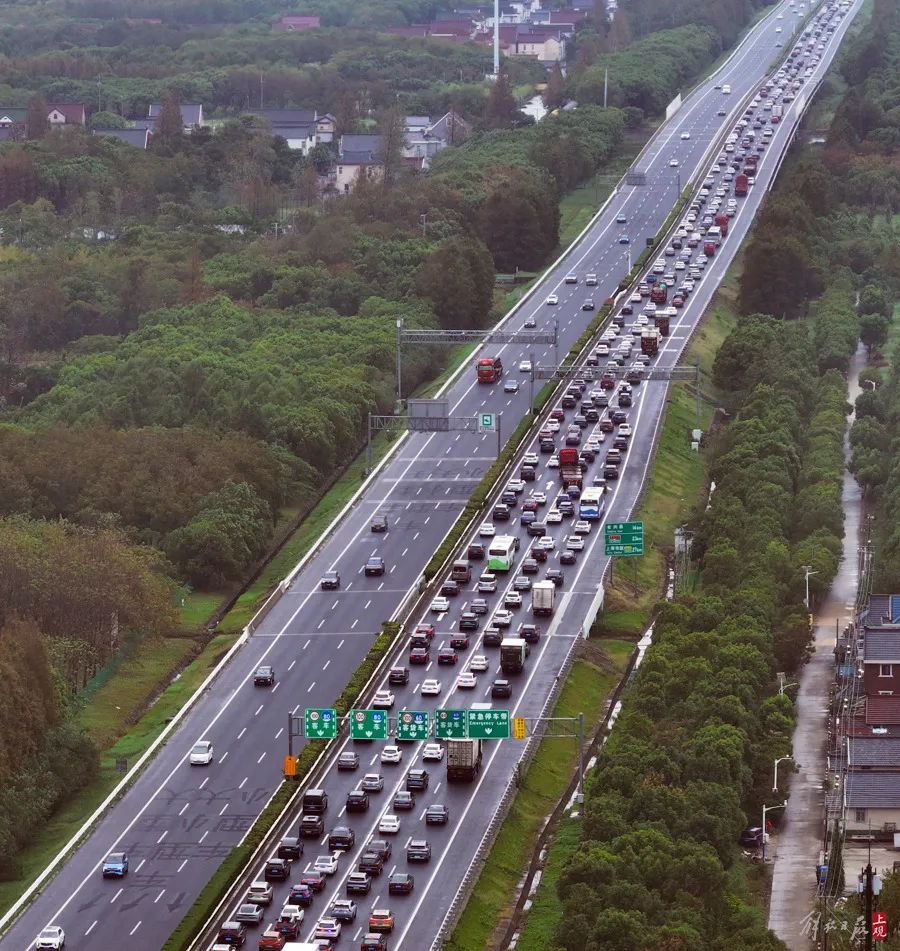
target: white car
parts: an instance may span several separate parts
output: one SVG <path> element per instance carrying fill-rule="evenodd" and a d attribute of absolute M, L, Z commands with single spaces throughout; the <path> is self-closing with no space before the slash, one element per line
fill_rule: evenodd
<path fill-rule="evenodd" d="M 313 871 L 319 872 L 326 875 L 333 875 L 337 872 L 338 866 L 338 862 L 337 858 L 331 855 L 320 855 L 315 860 L 313 867 Z"/>
<path fill-rule="evenodd" d="M 538 538 L 534 545 L 535 548 L 542 549 L 546 551 L 552 551 L 555 547 L 555 542 L 552 536 L 545 535 Z"/>
<path fill-rule="evenodd" d="M 558 432 L 560 428 L 560 424 L 558 420 L 554 419 L 548 419 L 545 424 L 547 429 L 552 432 Z"/>
<path fill-rule="evenodd" d="M 689 132 L 686 131 L 681 133 L 680 138 L 683 140 L 689 140 L 691 136 Z"/>
<path fill-rule="evenodd" d="M 674 263 L 675 270 L 685 270 L 686 266 L 684 261 L 679 260 Z"/>
<path fill-rule="evenodd" d="M 484 655 L 474 655 L 469 664 L 469 670 L 476 672 L 486 672 L 489 668 L 489 663 L 487 657 Z"/>
<path fill-rule="evenodd" d="M 495 533 L 495 528 L 493 524 L 489 522 L 484 522 L 479 529 L 479 537 L 494 537 Z"/>
<path fill-rule="evenodd" d="M 427 679 L 422 682 L 420 692 L 422 696 L 435 696 L 440 695 L 442 688 L 441 682 L 436 679 Z"/>
<path fill-rule="evenodd" d="M 378 829 L 379 833 L 386 834 L 395 834 L 399 833 L 400 827 L 400 820 L 396 815 L 388 814 L 382 817 L 379 823 Z"/>
<path fill-rule="evenodd" d="M 280 920 L 285 921 L 293 921 L 297 923 L 303 923 L 305 916 L 305 911 L 301 906 L 289 903 L 283 906 L 280 916 Z"/>
<path fill-rule="evenodd" d="M 508 627 L 512 624 L 513 616 L 510 611 L 503 609 L 498 609 L 494 614 L 491 623 L 496 626 L 501 628 Z"/>
<path fill-rule="evenodd" d="M 633 431 L 630 425 L 626 423 L 621 423 L 623 424 L 619 424 L 618 431 L 618 436 L 630 437 Z"/>
<path fill-rule="evenodd" d="M 559 301 L 558 295 L 554 294 L 550 294 L 546 299 L 546 305 L 557 305 Z"/>
<path fill-rule="evenodd" d="M 572 527 L 573 532 L 578 535 L 586 535 L 591 533 L 591 525 L 589 521 L 585 520 L 577 520 Z"/>
<path fill-rule="evenodd" d="M 432 613 L 445 613 L 449 608 L 449 598 L 442 596 L 436 596 L 431 603 L 430 609 Z"/>
<path fill-rule="evenodd" d="M 402 751 L 399 746 L 393 745 L 386 745 L 382 750 L 380 756 L 380 762 L 384 764 L 397 764 L 401 762 L 402 756 Z"/>
<path fill-rule="evenodd" d="M 524 372 L 529 373 L 532 371 L 532 362 L 526 359 L 519 362 L 518 368 L 520 372 Z"/>
<path fill-rule="evenodd" d="M 395 700 L 395 694 L 387 689 L 381 689 L 376 692 L 372 701 L 373 708 L 389 709 L 393 707 Z"/>
<path fill-rule="evenodd" d="M 566 549 L 571 551 L 584 549 L 584 540 L 581 536 L 575 535 L 571 535 L 567 537 L 566 545 Z"/>
<path fill-rule="evenodd" d="M 525 482 L 521 480 L 511 480 L 507 485 L 507 489 L 516 493 L 516 494 L 520 494 L 524 490 L 525 486 Z"/>
<path fill-rule="evenodd" d="M 552 454 L 548 460 L 547 464 L 548 468 L 559 468 L 559 459 L 557 454 Z"/>
<path fill-rule="evenodd" d="M 547 499 L 545 492 L 539 490 L 537 491 L 532 491 L 530 495 L 530 499 L 538 503 L 538 505 L 543 505 L 546 503 Z"/>
<path fill-rule="evenodd" d="M 65 934 L 63 929 L 58 926 L 48 926 L 43 929 L 37 937 L 35 944 L 35 949 L 53 949 L 53 951 L 59 951 L 64 947 L 65 941 Z"/>
<path fill-rule="evenodd" d="M 213 760 L 214 751 L 213 744 L 209 741 L 204 740 L 196 743 L 192 748 L 189 757 L 190 765 L 209 765 Z"/>
<path fill-rule="evenodd" d="M 669 160 L 669 167 L 670 167 L 674 168 L 679 167 L 679 162 L 677 159 L 673 158 Z"/>
<path fill-rule="evenodd" d="M 438 743 L 427 743 L 423 750 L 422 757 L 423 761 L 430 762 L 439 762 L 443 760 L 444 754 L 444 748 Z"/>
<path fill-rule="evenodd" d="M 522 606 L 522 596 L 518 591 L 510 590 L 504 597 L 504 608 L 518 608 Z"/>
<path fill-rule="evenodd" d="M 635 303 L 639 304 L 643 301 L 640 293 L 636 292 L 631 295 L 629 299 L 630 303 Z"/>
<path fill-rule="evenodd" d="M 473 673 L 466 671 L 462 671 L 457 678 L 456 685 L 458 689 L 473 689 L 477 686 L 477 681 Z"/>

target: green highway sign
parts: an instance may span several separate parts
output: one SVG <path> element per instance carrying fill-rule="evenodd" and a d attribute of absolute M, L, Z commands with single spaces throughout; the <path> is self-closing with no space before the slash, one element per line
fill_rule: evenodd
<path fill-rule="evenodd" d="M 497 428 L 497 418 L 496 414 L 483 412 L 479 414 L 479 432 L 494 432 Z"/>
<path fill-rule="evenodd" d="M 383 740 L 388 738 L 388 717 L 386 711 L 378 709 L 352 709 L 350 713 L 350 735 L 352 739 L 370 740 Z"/>
<path fill-rule="evenodd" d="M 467 727 L 466 710 L 452 709 L 437 709 L 435 716 L 435 737 L 442 739 L 465 739 L 467 735 Z"/>
<path fill-rule="evenodd" d="M 636 556 L 644 554 L 644 522 L 630 522 L 608 523 L 604 526 L 605 556 Z"/>
<path fill-rule="evenodd" d="M 467 723 L 468 737 L 472 739 L 504 739 L 510 737 L 510 710 L 493 710 L 467 710 Z"/>
<path fill-rule="evenodd" d="M 322 708 L 314 709 L 306 708 L 304 714 L 305 737 L 319 739 L 332 739 L 337 736 L 338 726 L 338 718 L 335 708 Z"/>
<path fill-rule="evenodd" d="M 401 710 L 398 717 L 396 736 L 396 740 L 413 741 L 427 739 L 429 735 L 430 724 L 428 711 Z"/>

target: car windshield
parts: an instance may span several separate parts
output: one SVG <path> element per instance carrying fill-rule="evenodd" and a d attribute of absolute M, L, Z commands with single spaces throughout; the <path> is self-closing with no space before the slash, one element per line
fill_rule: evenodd
<path fill-rule="evenodd" d="M 192 753 L 206 753 L 208 748 L 207 743 L 197 743 L 193 748 Z"/>
<path fill-rule="evenodd" d="M 124 862 L 125 858 L 124 853 L 113 853 L 108 856 L 107 862 L 114 864 L 120 864 Z"/>

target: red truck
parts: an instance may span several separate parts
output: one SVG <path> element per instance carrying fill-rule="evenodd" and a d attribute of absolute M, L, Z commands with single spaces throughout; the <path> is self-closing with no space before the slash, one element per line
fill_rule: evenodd
<path fill-rule="evenodd" d="M 476 366 L 477 378 L 479 383 L 486 383 L 490 384 L 499 381 L 503 373 L 503 369 L 502 362 L 499 357 L 485 357 L 478 360 Z"/>
<path fill-rule="evenodd" d="M 716 244 L 712 241 L 706 241 L 703 245 L 703 252 L 707 257 L 711 257 L 715 255 L 716 249 Z"/>
<path fill-rule="evenodd" d="M 667 301 L 667 285 L 664 283 L 657 283 L 652 288 L 650 295 L 650 301 L 655 304 L 665 304 Z"/>
<path fill-rule="evenodd" d="M 742 173 L 735 176 L 734 181 L 734 192 L 736 196 L 741 197 L 746 196 L 748 192 L 748 178 L 747 174 Z"/>
<path fill-rule="evenodd" d="M 726 214 L 721 213 L 715 216 L 715 225 L 721 229 L 721 233 L 724 238 L 727 235 L 728 231 L 729 220 Z"/>
<path fill-rule="evenodd" d="M 655 328 L 660 332 L 661 336 L 668 337 L 670 330 L 670 315 L 667 313 L 657 313 L 654 317 Z"/>
<path fill-rule="evenodd" d="M 559 469 L 561 481 L 565 489 L 573 485 L 580 488 L 582 484 L 582 472 L 577 448 L 571 447 L 565 447 L 559 450 Z"/>
<path fill-rule="evenodd" d="M 641 353 L 652 356 L 658 352 L 659 346 L 659 341 L 660 333 L 656 328 L 650 329 L 645 328 L 642 332 L 641 337 Z"/>

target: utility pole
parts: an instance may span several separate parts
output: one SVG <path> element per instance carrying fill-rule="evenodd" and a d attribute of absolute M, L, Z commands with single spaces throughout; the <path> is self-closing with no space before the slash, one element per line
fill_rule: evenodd
<path fill-rule="evenodd" d="M 493 65 L 494 79 L 498 80 L 500 67 L 499 34 L 500 5 L 498 0 L 494 0 L 493 48 Z"/>
<path fill-rule="evenodd" d="M 604 74 L 604 84 L 603 107 L 607 109 L 608 95 L 608 67 L 606 67 Z"/>
<path fill-rule="evenodd" d="M 262 72 L 260 73 L 259 82 L 260 91 L 259 108 L 261 109 L 263 108 L 264 96 L 263 90 L 264 86 L 264 77 Z"/>
<path fill-rule="evenodd" d="M 805 565 L 801 567 L 805 574 L 805 598 L 804 602 L 808 612 L 810 608 L 809 585 L 809 578 L 812 576 L 817 574 L 818 572 L 812 569 L 811 566 Z"/>
<path fill-rule="evenodd" d="M 873 869 L 871 863 L 871 843 L 870 841 L 868 862 L 858 879 L 857 891 L 863 895 L 865 924 L 865 951 L 873 951 L 873 942 L 875 935 L 873 934 L 874 898 L 880 894 L 882 887 L 882 878 L 877 873 L 877 869 Z M 879 940 L 883 939 L 883 934 L 879 936 Z"/>
<path fill-rule="evenodd" d="M 397 331 L 396 338 L 396 361 L 397 405 L 396 412 L 398 416 L 401 412 L 402 400 L 401 367 L 401 337 L 403 325 L 403 317 L 398 317 L 396 321 L 396 327 Z"/>
<path fill-rule="evenodd" d="M 782 804 L 770 807 L 763 804 L 762 811 L 762 862 L 765 866 L 766 856 L 766 844 L 767 840 L 766 821 L 766 817 L 767 813 L 778 809 L 782 809 L 786 807 L 787 803 L 782 803 Z"/>

